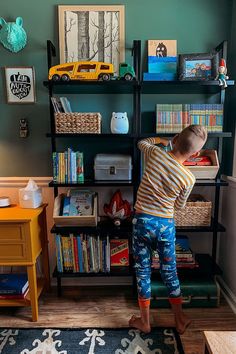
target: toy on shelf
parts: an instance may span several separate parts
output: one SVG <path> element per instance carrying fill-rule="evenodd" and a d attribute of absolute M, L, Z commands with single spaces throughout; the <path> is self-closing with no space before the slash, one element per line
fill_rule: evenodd
<path fill-rule="evenodd" d="M 121 191 L 117 190 L 113 195 L 111 199 L 109 204 L 104 204 L 104 210 L 105 214 L 111 218 L 116 226 L 118 226 L 121 224 L 121 220 L 124 220 L 131 216 L 131 208 L 130 204 L 127 200 L 123 200 L 122 198 Z"/>
<path fill-rule="evenodd" d="M 223 86 L 225 89 L 227 86 L 227 82 L 225 81 L 229 79 L 229 77 L 225 74 L 227 74 L 227 70 L 226 66 L 225 59 L 221 59 L 220 62 L 220 64 L 218 70 L 218 74 L 215 80 L 218 80 L 219 82 L 219 86 Z"/>
<path fill-rule="evenodd" d="M 57 65 L 50 68 L 48 78 L 50 80 L 57 81 L 61 80 L 66 82 L 72 80 L 96 80 L 109 81 L 111 77 L 114 73 L 114 68 L 112 64 L 102 62 L 88 61 L 80 61 L 76 62 L 71 62 Z"/>
<path fill-rule="evenodd" d="M 120 63 L 119 66 L 119 76 L 115 78 L 119 79 L 123 79 L 127 81 L 131 81 L 135 79 L 135 72 L 133 66 L 129 65 L 131 64 L 124 63 Z"/>
<path fill-rule="evenodd" d="M 85 80 L 98 81 L 96 80 L 104 81 L 108 81 L 112 78 L 117 79 L 123 79 L 127 81 L 132 81 L 135 77 L 135 73 L 133 68 L 131 65 L 124 63 L 120 63 L 119 68 L 119 76 L 114 76 L 114 69 L 113 64 L 103 62 L 87 61 L 79 61 L 77 62 L 71 62 L 57 65 L 50 68 L 48 76 L 48 80 L 58 81 L 60 80 L 66 82 L 72 80 Z"/>
<path fill-rule="evenodd" d="M 127 116 L 127 112 L 114 112 L 112 113 L 111 124 L 111 130 L 112 134 L 127 134 L 129 130 L 129 121 Z"/>

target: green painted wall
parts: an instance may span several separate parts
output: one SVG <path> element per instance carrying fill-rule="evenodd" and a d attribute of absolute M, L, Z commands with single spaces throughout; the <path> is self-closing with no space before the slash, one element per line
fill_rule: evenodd
<path fill-rule="evenodd" d="M 28 46 L 16 55 L 0 47 L 0 66 L 34 66 L 36 74 L 36 87 L 37 103 L 33 105 L 6 105 L 3 69 L 0 78 L 0 118 L 1 122 L 0 129 L 0 176 L 46 176 L 51 175 L 50 140 L 44 136 L 49 130 L 49 113 L 47 92 L 42 83 L 47 76 L 46 39 L 54 41 L 57 49 L 58 36 L 57 5 L 67 4 L 61 1 L 51 0 L 34 1 L 30 0 L 2 0 L 0 4 L 0 15 L 9 21 L 13 21 L 18 16 L 22 16 L 24 20 L 24 27 L 28 34 Z M 233 5 L 233 1 L 207 0 L 149 0 L 145 2 L 141 0 L 118 1 L 125 6 L 126 46 L 130 47 L 134 39 L 141 39 L 145 49 L 145 40 L 150 39 L 178 39 L 178 53 L 207 52 L 212 48 L 225 39 L 230 41 L 231 29 L 231 20 Z M 27 118 L 29 122 L 30 134 L 27 139 L 19 139 L 19 118 Z M 93 1 L 85 1 L 71 0 L 68 5 L 79 4 L 118 4 L 113 0 Z M 127 106 L 129 98 L 116 98 L 114 110 L 120 107 L 129 110 Z M 95 105 L 100 106 L 100 98 L 94 95 L 93 100 Z M 105 117 L 109 120 L 113 107 L 109 106 L 109 111 Z M 74 108 L 78 102 L 74 97 Z M 127 51 L 127 60 L 130 55 Z"/>
<path fill-rule="evenodd" d="M 235 140 L 236 118 L 236 88 L 234 85 L 228 92 L 226 104 L 227 104 L 227 114 L 226 127 L 225 127 L 228 131 L 232 131 L 233 135 L 232 139 L 230 139 L 225 143 L 224 150 L 224 156 L 223 163 L 224 161 L 223 169 L 226 175 L 232 175 L 234 146 Z M 228 67 L 228 73 L 231 78 L 236 79 L 236 36 L 235 38 L 236 30 L 236 0 L 233 0 L 232 15 L 231 37 L 229 50 Z"/>

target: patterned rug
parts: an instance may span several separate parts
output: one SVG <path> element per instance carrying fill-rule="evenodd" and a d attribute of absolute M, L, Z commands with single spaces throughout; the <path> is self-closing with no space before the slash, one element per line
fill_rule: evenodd
<path fill-rule="evenodd" d="M 20 329 L 0 328 L 0 353 L 3 354 L 184 354 L 180 339 L 175 329 L 153 328 L 151 333 L 145 335 L 139 331 L 130 328 L 110 329 L 96 329 L 92 328 L 86 329 L 46 329 L 42 328 Z"/>

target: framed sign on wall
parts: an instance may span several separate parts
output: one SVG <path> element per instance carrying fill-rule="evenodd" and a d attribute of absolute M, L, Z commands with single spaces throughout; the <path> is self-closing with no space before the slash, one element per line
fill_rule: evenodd
<path fill-rule="evenodd" d="M 33 67 L 5 67 L 6 93 L 7 103 L 20 104 L 28 104 L 35 103 L 36 99 L 35 94 L 35 75 Z"/>
<path fill-rule="evenodd" d="M 125 61 L 124 16 L 124 5 L 107 5 L 103 6 L 91 5 L 76 5 L 72 6 L 63 5 L 58 6 L 59 24 L 59 36 L 60 58 L 60 63 L 80 61 L 90 61 L 107 62 L 113 64 L 115 72 L 118 72 L 119 63 Z"/>

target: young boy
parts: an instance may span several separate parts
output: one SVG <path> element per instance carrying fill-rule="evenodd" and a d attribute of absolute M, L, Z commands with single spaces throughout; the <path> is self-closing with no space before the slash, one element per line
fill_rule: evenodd
<path fill-rule="evenodd" d="M 168 290 L 170 304 L 174 313 L 176 326 L 177 331 L 182 334 L 190 323 L 190 321 L 182 310 L 182 303 L 181 292 L 176 268 L 175 245 L 175 226 L 173 217 L 174 213 L 174 208 L 183 208 L 195 182 L 195 177 L 182 163 L 201 149 L 207 140 L 207 133 L 205 127 L 198 125 L 191 125 L 173 138 L 173 148 L 169 153 L 154 144 L 162 144 L 168 147 L 169 141 L 159 138 L 148 138 L 141 141 L 138 144 L 139 149 L 145 154 L 146 166 L 138 191 L 135 207 L 136 212 L 133 221 L 133 251 L 137 281 L 138 299 L 141 317 L 132 316 L 128 324 L 146 333 L 151 332 L 149 313 L 151 293 L 151 258 L 152 250 L 157 250 L 159 254 L 161 276 Z"/>

